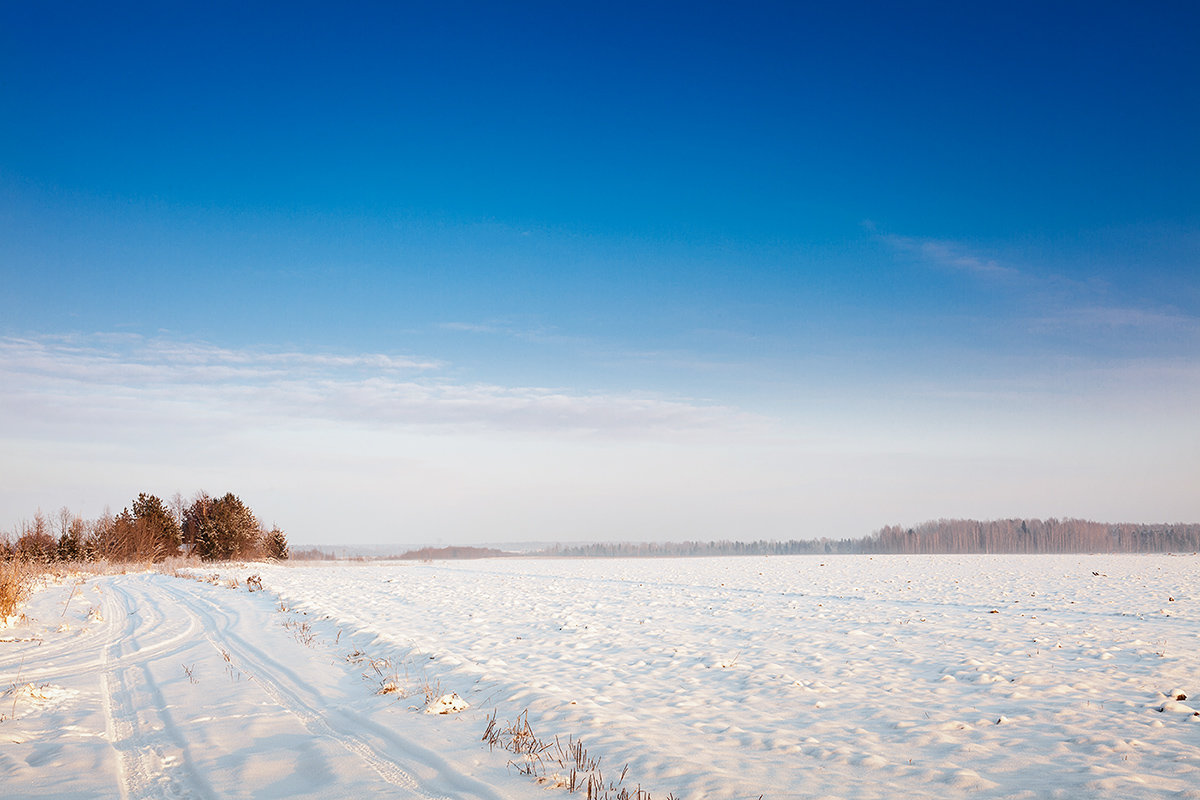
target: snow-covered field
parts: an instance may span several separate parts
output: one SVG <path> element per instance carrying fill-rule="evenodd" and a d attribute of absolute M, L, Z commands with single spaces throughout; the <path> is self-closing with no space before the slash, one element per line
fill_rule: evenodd
<path fill-rule="evenodd" d="M 1200 557 L 1166 556 L 865 556 L 641 560 L 503 560 L 365 565 L 255 565 L 225 570 L 215 584 L 149 573 L 102 577 L 46 588 L 32 599 L 27 619 L 0 632 L 0 785 L 4 797 L 254 797 L 539 798 L 569 795 L 536 783 L 507 763 L 521 759 L 479 740 L 491 717 L 504 724 L 524 712 L 539 738 L 580 738 L 611 783 L 628 764 L 624 786 L 682 798 L 1151 798 L 1200 796 Z M 455 691 L 471 705 L 455 714 L 426 714 L 426 701 Z M 248 575 L 260 575 L 265 592 L 246 592 Z"/>

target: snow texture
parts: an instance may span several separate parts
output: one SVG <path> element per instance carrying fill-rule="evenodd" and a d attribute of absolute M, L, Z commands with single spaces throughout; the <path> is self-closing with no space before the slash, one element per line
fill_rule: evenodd
<path fill-rule="evenodd" d="M 363 565 L 253 565 L 224 569 L 212 583 L 151 573 L 107 576 L 43 588 L 31 599 L 26 619 L 0 632 L 0 784 L 5 797 L 252 797 L 541 798 L 566 792 L 540 787 L 479 740 L 490 716 L 514 721 L 523 711 L 541 739 L 575 737 L 614 774 L 628 764 L 628 781 L 662 798 L 955 798 L 1200 798 L 1200 768 L 1198 556 L 873 556 L 631 560 L 501 560 Z M 246 592 L 245 577 L 260 574 L 265 592 Z"/>

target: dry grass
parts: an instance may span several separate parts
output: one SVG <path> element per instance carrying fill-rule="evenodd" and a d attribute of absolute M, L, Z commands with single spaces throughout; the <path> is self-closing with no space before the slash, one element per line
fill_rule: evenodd
<path fill-rule="evenodd" d="M 149 565 L 114 563 L 106 561 L 80 561 L 47 563 L 22 559 L 0 560 L 0 626 L 8 618 L 17 615 L 30 594 L 41 581 L 61 583 L 71 579 L 76 582 L 62 612 L 64 617 L 75 595 L 77 586 L 82 584 L 91 576 L 121 574 L 142 569 L 149 569 Z"/>
<path fill-rule="evenodd" d="M 294 638 L 300 643 L 310 647 L 313 646 L 316 639 L 316 635 L 313 631 L 309 622 L 296 617 L 292 617 L 283 621 L 281 624 L 284 628 L 292 632 Z"/>
<path fill-rule="evenodd" d="M 44 567 L 20 560 L 0 561 L 0 624 L 8 617 L 15 616 L 28 595 L 37 577 L 44 571 Z"/>
<path fill-rule="evenodd" d="M 640 786 L 626 784 L 628 766 L 624 767 L 614 779 L 606 779 L 601 767 L 599 757 L 593 757 L 579 740 L 569 736 L 565 742 L 556 736 L 544 741 L 533 732 L 525 710 L 513 723 L 499 724 L 496 712 L 490 717 L 482 738 L 492 750 L 500 749 L 513 755 L 508 764 L 545 788 L 557 788 L 582 795 L 584 800 L 652 800 L 651 794 Z M 376 695 L 393 696 L 398 698 L 423 697 L 425 710 L 446 693 L 439 680 L 431 677 L 423 670 L 411 669 L 408 660 L 396 666 L 390 658 L 376 658 L 360 649 L 355 649 L 344 657 L 350 664 L 365 666 L 361 676 L 364 682 L 376 684 Z M 668 794 L 665 800 L 676 800 L 673 794 Z"/>
<path fill-rule="evenodd" d="M 495 712 L 490 718 L 482 738 L 493 750 L 499 748 L 517 757 L 508 763 L 540 785 L 552 788 L 561 788 L 570 793 L 582 793 L 587 800 L 652 800 L 651 795 L 639 785 L 632 787 L 623 785 L 627 776 L 628 766 L 624 767 L 616 779 L 606 781 L 600 766 L 600 758 L 591 756 L 580 741 L 569 738 L 564 744 L 557 736 L 552 740 L 542 740 L 531 730 L 526 709 L 513 723 L 498 724 Z M 672 794 L 666 800 L 675 800 Z"/>
<path fill-rule="evenodd" d="M 231 681 L 240 681 L 242 674 L 241 670 L 233 663 L 230 653 L 223 647 L 218 647 L 225 663 L 225 671 L 230 677 Z"/>
<path fill-rule="evenodd" d="M 360 676 L 366 682 L 378 684 L 376 695 L 393 695 L 401 699 L 419 696 L 423 699 L 423 708 L 427 708 L 446 693 L 438 678 L 431 678 L 425 671 L 410 670 L 409 662 L 403 662 L 398 669 L 389 658 L 375 658 L 358 649 L 346 655 L 346 661 L 356 665 L 365 664 L 369 666 Z"/>

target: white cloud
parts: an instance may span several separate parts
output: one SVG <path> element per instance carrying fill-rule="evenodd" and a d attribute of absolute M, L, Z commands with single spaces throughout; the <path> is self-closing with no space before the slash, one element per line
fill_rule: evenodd
<path fill-rule="evenodd" d="M 564 336 L 552 326 L 533 324 L 520 324 L 513 321 L 500 319 L 483 322 L 451 321 L 438 323 L 435 327 L 443 331 L 507 337 L 533 342 L 572 341 L 573 337 Z"/>
<path fill-rule="evenodd" d="M 203 343 L 122 335 L 0 338 L 0 524 L 65 503 L 89 517 L 142 491 L 235 490 L 300 542 L 362 541 L 463 542 L 508 540 L 744 538 L 864 534 L 886 522 L 952 515 L 1076 515 L 1133 519 L 1194 518 L 1198 442 L 1194 412 L 1200 388 L 1195 361 L 1126 362 L 1127 372 L 1106 364 L 1074 363 L 1070 369 L 1036 372 L 1021 366 L 983 382 L 959 375 L 950 383 L 847 385 L 831 396 L 806 400 L 797 392 L 780 422 L 767 422 L 731 407 L 642 392 L 598 392 L 449 380 L 434 360 L 390 354 L 306 354 L 295 350 L 227 349 Z"/>
<path fill-rule="evenodd" d="M 1083 282 L 1058 275 L 1044 275 L 1032 270 L 1005 265 L 961 242 L 875 233 L 874 225 L 864 225 L 869 232 L 897 252 L 908 254 L 927 264 L 961 271 L 983 280 L 1000 281 L 1022 298 L 1031 313 L 1019 322 L 1034 334 L 1070 332 L 1091 338 L 1088 344 L 1108 343 L 1126 350 L 1133 342 L 1121 340 L 1122 335 L 1138 335 L 1150 346 L 1145 355 L 1155 356 L 1157 346 L 1171 339 L 1194 343 L 1200 342 L 1200 318 L 1184 313 L 1173 307 L 1142 302 L 1135 298 L 1110 298 L 1108 285 L 1100 280 Z"/>
<path fill-rule="evenodd" d="M 645 392 L 598 392 L 449 380 L 431 360 L 384 354 L 307 354 L 293 350 L 227 349 L 204 343 L 124 336 L 0 338 L 0 523 L 65 503 L 89 517 L 135 493 L 232 489 L 248 499 L 265 518 L 280 522 L 297 541 L 409 541 L 599 537 L 619 522 L 618 535 L 649 535 L 700 515 L 710 527 L 742 510 L 759 508 L 750 492 L 755 468 L 730 466 L 730 454 L 766 441 L 770 423 L 733 408 Z M 708 499 L 684 501 L 689 491 Z"/>
<path fill-rule="evenodd" d="M 257 425 L 286 424 L 290 421 L 318 419 L 357 425 L 532 432 L 555 434 L 637 437 L 748 430 L 764 422 L 733 408 L 645 392 L 586 392 L 562 388 L 454 382 L 440 375 L 438 361 L 386 354 L 338 354 L 222 348 L 203 343 L 124 336 L 96 336 L 0 338 L 0 403 L 6 408 L 10 425 L 35 424 L 50 427 L 82 418 L 126 419 L 128 424 L 203 425 L 216 418 Z"/>
<path fill-rule="evenodd" d="M 900 236 L 891 234 L 885 234 L 878 237 L 883 242 L 898 251 L 914 255 L 931 264 L 966 272 L 981 277 L 1009 279 L 1023 277 L 1020 270 L 999 263 L 993 259 L 974 252 L 960 243 L 944 240 Z"/>
<path fill-rule="evenodd" d="M 508 332 L 497 325 L 491 324 L 460 322 L 451 321 L 447 322 L 439 323 L 437 327 L 444 330 L 473 333 L 490 334 Z"/>

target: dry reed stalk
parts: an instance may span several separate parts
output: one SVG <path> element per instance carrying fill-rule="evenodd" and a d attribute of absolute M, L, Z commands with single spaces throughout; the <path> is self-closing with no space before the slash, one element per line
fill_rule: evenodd
<path fill-rule="evenodd" d="M 79 585 L 77 582 L 76 584 L 72 586 L 72 590 L 66 602 L 61 616 L 64 618 L 66 613 Z"/>
<path fill-rule="evenodd" d="M 540 784 L 566 789 L 568 793 L 582 792 L 586 800 L 652 800 L 650 793 L 643 790 L 639 785 L 632 789 L 622 786 L 628 771 L 627 765 L 615 781 L 606 781 L 600 767 L 600 758 L 590 756 L 581 741 L 569 737 L 565 745 L 557 737 L 551 742 L 543 741 L 531 730 L 527 709 L 511 723 L 504 725 L 498 724 L 496 711 L 490 716 L 482 738 L 493 750 L 497 747 L 520 757 L 508 763 L 521 774 L 527 775 Z M 674 800 L 674 795 L 668 795 L 668 800 Z"/>

